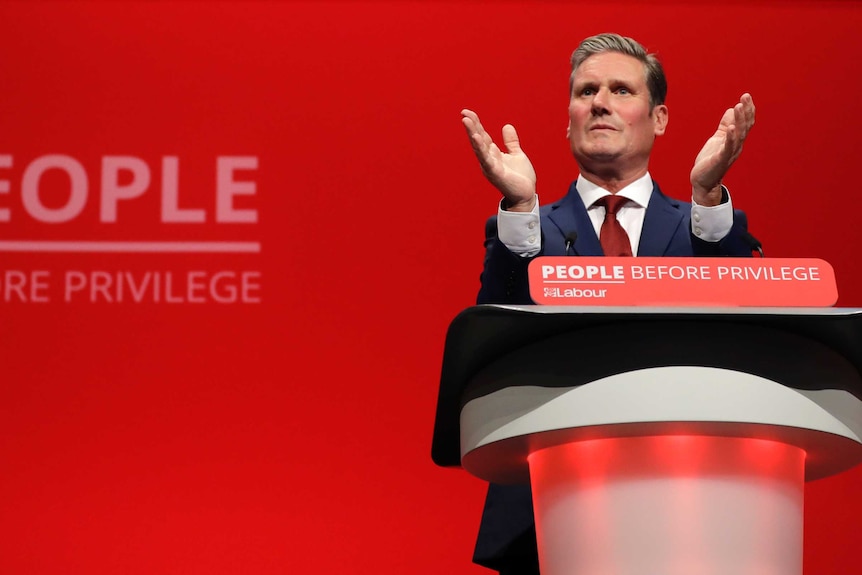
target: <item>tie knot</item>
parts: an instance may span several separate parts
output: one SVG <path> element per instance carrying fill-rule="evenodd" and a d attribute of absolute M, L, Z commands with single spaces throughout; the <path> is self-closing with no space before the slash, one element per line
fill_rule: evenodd
<path fill-rule="evenodd" d="M 615 195 L 608 195 L 598 200 L 598 203 L 604 205 L 609 215 L 615 215 L 621 206 L 630 200 L 626 197 Z"/>

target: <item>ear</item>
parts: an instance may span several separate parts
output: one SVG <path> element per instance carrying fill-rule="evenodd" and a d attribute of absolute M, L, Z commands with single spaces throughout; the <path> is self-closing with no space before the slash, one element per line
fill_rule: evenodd
<path fill-rule="evenodd" d="M 653 108 L 652 113 L 654 121 L 654 133 L 656 136 L 660 136 L 664 134 L 668 123 L 668 109 L 666 105 L 658 105 Z"/>
<path fill-rule="evenodd" d="M 569 119 L 566 130 L 566 139 L 569 140 L 571 136 L 571 119 Z"/>

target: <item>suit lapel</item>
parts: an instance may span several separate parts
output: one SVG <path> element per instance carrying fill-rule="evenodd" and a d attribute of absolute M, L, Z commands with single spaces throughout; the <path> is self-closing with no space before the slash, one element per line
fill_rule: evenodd
<path fill-rule="evenodd" d="M 559 229 L 561 234 L 564 238 L 570 232 L 576 232 L 577 236 L 574 246 L 575 252 L 581 256 L 600 256 L 604 255 L 597 236 L 582 200 L 577 191 L 575 183 L 572 183 L 566 196 L 555 205 L 551 206 L 551 211 L 548 217 Z"/>
<path fill-rule="evenodd" d="M 637 256 L 662 256 L 667 253 L 673 239 L 679 227 L 685 220 L 681 202 L 672 199 L 662 194 L 658 186 L 654 182 L 654 188 L 646 211 Z"/>

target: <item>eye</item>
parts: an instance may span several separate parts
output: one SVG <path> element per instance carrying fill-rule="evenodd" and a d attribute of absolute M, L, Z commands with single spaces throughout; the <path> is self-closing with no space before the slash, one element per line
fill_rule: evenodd
<path fill-rule="evenodd" d="M 586 88 L 582 89 L 581 94 L 583 96 L 590 96 L 595 94 L 595 91 L 591 88 Z"/>
<path fill-rule="evenodd" d="M 628 95 L 631 93 L 628 88 L 622 87 L 621 87 L 617 89 L 617 93 L 620 94 L 624 95 Z"/>

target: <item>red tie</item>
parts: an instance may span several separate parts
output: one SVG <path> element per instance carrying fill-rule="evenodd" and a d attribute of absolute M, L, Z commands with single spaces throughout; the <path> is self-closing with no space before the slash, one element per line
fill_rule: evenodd
<path fill-rule="evenodd" d="M 596 202 L 605 206 L 606 210 L 605 218 L 600 229 L 600 242 L 605 256 L 632 256 L 631 245 L 628 235 L 617 219 L 616 214 L 620 207 L 628 201 L 628 198 L 615 195 L 607 195 Z"/>

